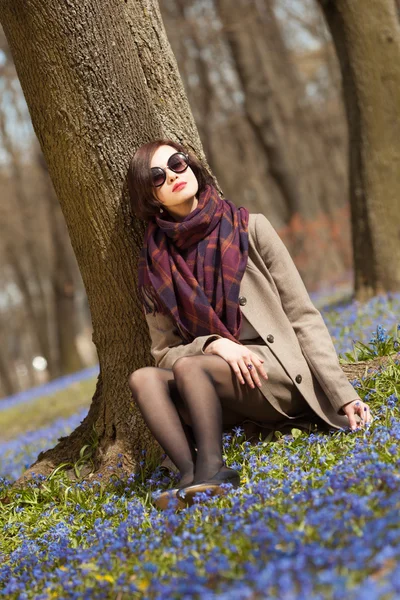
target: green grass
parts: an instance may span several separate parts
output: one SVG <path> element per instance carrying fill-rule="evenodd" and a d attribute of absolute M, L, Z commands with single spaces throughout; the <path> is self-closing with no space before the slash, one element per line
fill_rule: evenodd
<path fill-rule="evenodd" d="M 33 431 L 52 423 L 59 418 L 68 417 L 86 407 L 89 408 L 95 389 L 97 377 L 96 377 L 72 384 L 68 388 L 45 397 L 41 397 L 28 403 L 23 403 L 14 407 L 0 411 L 0 441 L 7 441 L 12 439 L 27 431 Z"/>
<path fill-rule="evenodd" d="M 347 434 L 340 432 L 322 434 L 311 444 L 309 434 L 293 429 L 291 435 L 276 433 L 273 439 L 251 445 L 240 433 L 224 444 L 226 464 L 241 469 L 241 487 L 225 497 L 214 498 L 175 515 L 155 510 L 150 500 L 153 492 L 172 483 L 161 474 L 154 476 L 154 464 L 146 460 L 136 475 L 128 478 L 117 467 L 111 482 L 84 488 L 79 482 L 72 484 L 61 470 L 39 485 L 11 494 L 11 502 L 3 507 L 0 516 L 3 537 L 0 547 L 4 560 L 15 567 L 15 581 L 19 580 L 21 559 L 31 582 L 26 598 L 106 598 L 124 600 L 160 597 L 154 582 L 163 582 L 167 598 L 180 598 L 175 589 L 177 580 L 187 581 L 188 571 L 199 581 L 207 580 L 206 589 L 223 589 L 244 580 L 253 585 L 249 572 L 281 559 L 292 560 L 292 577 L 297 578 L 297 553 L 303 553 L 305 564 L 302 568 L 314 582 L 314 591 L 333 599 L 332 586 L 319 581 L 321 570 L 346 582 L 347 590 L 354 590 L 355 597 L 364 597 L 360 587 L 367 578 L 385 580 L 383 572 L 391 573 L 396 565 L 386 561 L 383 571 L 380 560 L 382 538 L 374 535 L 374 524 L 379 523 L 380 536 L 388 535 L 387 547 L 393 541 L 395 504 L 393 466 L 400 463 L 400 447 L 386 432 L 399 417 L 399 407 L 385 407 L 386 397 L 400 393 L 400 365 L 393 364 L 378 375 L 372 374 L 357 390 L 362 398 L 373 391 L 369 404 L 375 419 L 370 428 Z M 359 539 L 370 549 L 370 556 L 357 558 Z M 275 584 L 269 590 L 269 598 L 281 598 L 282 590 Z M 219 560 L 219 568 L 212 570 L 214 561 Z M 73 586 L 74 596 L 71 590 L 66 594 L 66 586 Z M 382 522 L 388 522 L 386 531 L 382 529 Z M 299 599 L 303 590 L 298 583 Z M 385 600 L 394 596 L 382 595 Z"/>
<path fill-rule="evenodd" d="M 370 427 L 352 432 L 337 431 L 308 434 L 293 428 L 290 434 L 276 433 L 252 445 L 239 431 L 224 437 L 224 457 L 226 464 L 240 471 L 242 485 L 225 496 L 204 500 L 180 513 L 157 511 L 152 503 L 153 492 L 175 485 L 177 478 L 158 469 L 150 457 L 144 456 L 137 473 L 129 475 L 116 465 L 109 483 L 97 481 L 85 486 L 79 480 L 71 482 L 62 469 L 23 490 L 11 490 L 9 483 L 0 480 L 0 495 L 7 494 L 10 500 L 0 509 L 0 593 L 13 600 L 62 598 L 72 600 L 208 599 L 223 593 L 224 600 L 234 598 L 308 599 L 391 600 L 400 597 L 400 473 L 400 365 L 392 361 L 384 369 L 361 380 L 357 392 L 369 405 L 374 419 Z M 9 463 L 21 467 L 38 454 L 23 432 L 50 424 L 60 416 L 68 416 L 89 405 L 95 386 L 94 379 L 46 398 L 0 413 L 0 428 L 16 440 L 8 445 L 0 461 L 0 474 L 7 475 Z M 370 344 L 372 355 L 393 349 L 393 343 Z M 58 429 L 39 441 L 50 448 L 61 433 Z M 251 595 L 239 596 L 241 586 L 247 586 Z M 333 318 L 340 338 L 338 317 Z M 381 315 L 366 316 L 375 322 Z M 368 356 L 368 346 L 359 347 Z M 361 321 L 351 326 L 363 328 Z"/>

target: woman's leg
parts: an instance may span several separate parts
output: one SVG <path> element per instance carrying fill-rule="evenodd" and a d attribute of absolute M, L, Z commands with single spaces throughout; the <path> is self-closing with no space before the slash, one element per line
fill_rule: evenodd
<path fill-rule="evenodd" d="M 183 420 L 188 417 L 176 386 L 172 370 L 153 367 L 144 367 L 133 372 L 129 378 L 129 385 L 131 389 L 133 398 L 136 402 L 148 427 L 158 442 L 181 473 L 180 485 L 187 485 L 192 482 L 195 468 L 196 454 L 192 432 L 190 426 Z"/>
<path fill-rule="evenodd" d="M 241 385 L 229 364 L 221 357 L 214 355 L 198 355 L 189 357 L 182 357 L 175 362 L 172 369 L 177 387 L 181 397 L 188 411 L 197 447 L 197 455 L 194 484 L 214 476 L 223 464 L 222 451 L 222 431 L 224 425 L 233 424 L 232 419 L 239 423 L 247 417 L 259 420 L 266 420 L 270 414 L 270 407 L 261 390 L 256 387 L 252 389 L 248 384 Z M 229 422 L 224 418 L 228 414 Z"/>

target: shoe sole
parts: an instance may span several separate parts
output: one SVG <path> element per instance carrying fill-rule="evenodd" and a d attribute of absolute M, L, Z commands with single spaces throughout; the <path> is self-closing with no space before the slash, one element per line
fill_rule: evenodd
<path fill-rule="evenodd" d="M 210 490 L 211 492 L 210 497 L 217 495 L 226 495 L 230 490 L 221 487 L 221 484 L 215 484 L 205 483 L 196 485 L 184 490 L 185 495 L 182 499 L 186 504 L 187 506 L 191 506 L 194 502 L 194 498 L 196 494 Z M 225 483 L 231 483 L 233 487 L 239 487 L 239 482 L 231 481 L 224 482 Z M 176 497 L 180 499 L 179 495 Z"/>
<path fill-rule="evenodd" d="M 161 510 L 165 510 L 168 508 L 174 507 L 177 511 L 187 507 L 187 503 L 185 502 L 176 495 L 176 491 L 172 492 L 167 492 L 162 493 L 157 499 L 153 500 L 153 503 L 155 507 Z"/>

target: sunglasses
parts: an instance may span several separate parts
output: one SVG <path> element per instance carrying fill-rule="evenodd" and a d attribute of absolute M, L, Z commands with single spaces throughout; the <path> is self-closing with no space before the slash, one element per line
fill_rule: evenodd
<path fill-rule="evenodd" d="M 172 171 L 176 173 L 183 173 L 187 169 L 189 162 L 189 157 L 182 152 L 176 152 L 170 156 L 167 162 L 167 167 Z M 159 187 L 163 185 L 166 179 L 166 172 L 164 168 L 158 167 L 151 168 L 152 185 L 155 187 Z"/>

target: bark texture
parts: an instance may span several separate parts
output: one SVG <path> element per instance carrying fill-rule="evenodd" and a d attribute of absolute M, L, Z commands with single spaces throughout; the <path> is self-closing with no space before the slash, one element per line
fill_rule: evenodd
<path fill-rule="evenodd" d="M 369 0 L 319 0 L 332 35 L 340 63 L 350 139 L 349 150 L 350 188 L 356 298 L 363 302 L 374 295 L 400 289 L 400 179 L 399 175 L 400 153 L 400 121 L 398 117 L 400 102 L 400 27 L 396 5 L 392 0 Z"/>
<path fill-rule="evenodd" d="M 74 462 L 84 444 L 90 444 L 93 450 L 92 458 L 96 470 L 108 475 L 108 467 L 122 461 L 125 472 L 135 471 L 144 449 L 161 457 L 162 451 L 148 430 L 130 394 L 127 377 L 135 369 L 152 364 L 147 326 L 137 297 L 136 280 L 138 252 L 142 242 L 145 224 L 132 218 L 128 206 L 125 179 L 130 158 L 139 145 L 157 137 L 172 137 L 186 144 L 201 158 L 205 159 L 175 61 L 166 37 L 157 2 L 137 0 L 133 3 L 99 0 L 49 0 L 29 0 L 25 2 L 3 0 L 0 6 L 0 17 L 32 119 L 66 222 L 88 296 L 93 326 L 93 338 L 99 357 L 100 371 L 94 396 L 88 415 L 77 429 L 54 448 L 40 454 L 25 476 L 33 471 L 46 474 L 62 462 Z"/>

